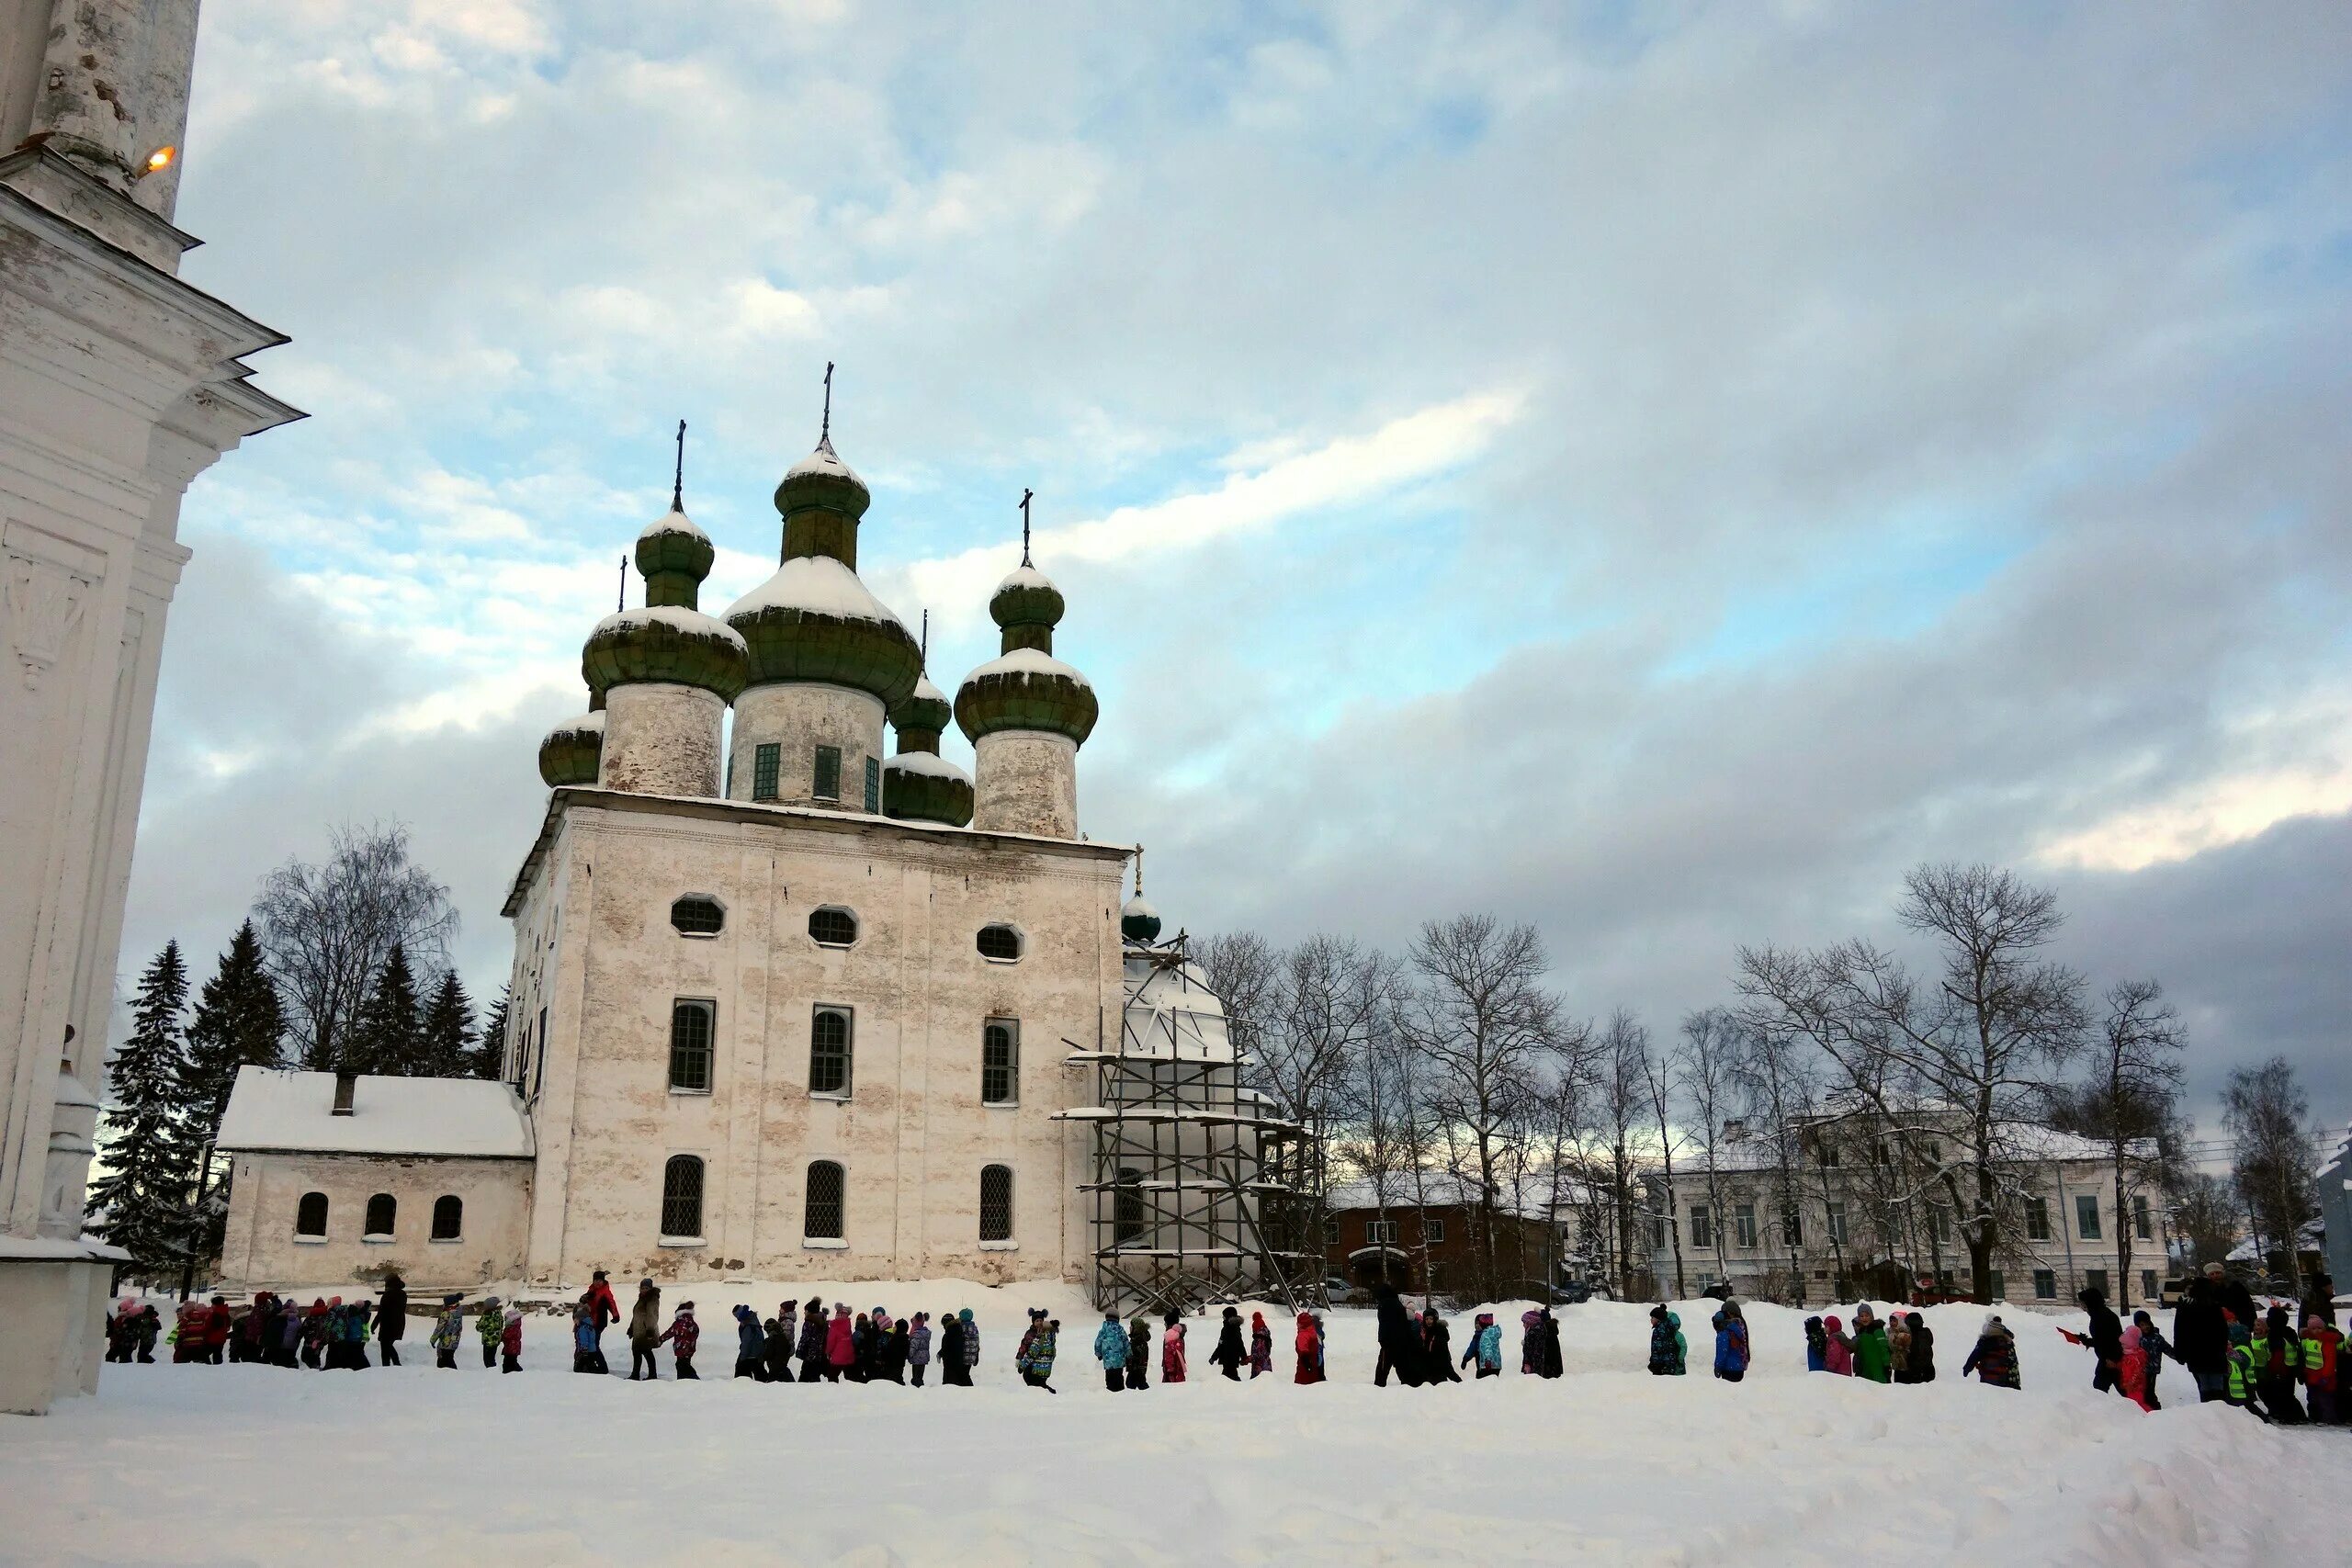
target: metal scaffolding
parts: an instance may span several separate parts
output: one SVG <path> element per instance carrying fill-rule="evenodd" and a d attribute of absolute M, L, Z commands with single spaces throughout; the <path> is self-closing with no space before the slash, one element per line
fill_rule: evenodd
<path fill-rule="evenodd" d="M 1095 1306 L 1125 1314 L 1250 1300 L 1280 1301 L 1292 1312 L 1322 1304 L 1323 1257 L 1303 1245 L 1313 1235 L 1305 1195 L 1316 1143 L 1303 1126 L 1267 1115 L 1262 1097 L 1240 1082 L 1241 1062 L 1227 1037 L 1221 1004 L 1187 960 L 1182 935 L 1164 945 L 1126 945 L 1126 997 L 1119 1051 L 1075 1052 L 1069 1060 L 1096 1072 L 1095 1103 L 1060 1113 L 1091 1131 L 1091 1170 L 1080 1190 L 1091 1194 Z"/>

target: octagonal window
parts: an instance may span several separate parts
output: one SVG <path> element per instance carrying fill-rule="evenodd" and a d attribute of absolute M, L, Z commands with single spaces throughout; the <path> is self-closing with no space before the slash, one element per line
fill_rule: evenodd
<path fill-rule="evenodd" d="M 977 937 L 977 950 L 985 958 L 992 962 L 1008 963 L 1016 962 L 1023 956 L 1023 942 L 1021 932 L 1012 925 L 999 922 L 987 925 L 980 929 Z"/>
<path fill-rule="evenodd" d="M 700 937 L 715 936 L 722 931 L 724 923 L 724 908 L 714 898 L 701 895 L 686 895 L 673 903 L 670 918 L 673 928 L 682 935 Z"/>

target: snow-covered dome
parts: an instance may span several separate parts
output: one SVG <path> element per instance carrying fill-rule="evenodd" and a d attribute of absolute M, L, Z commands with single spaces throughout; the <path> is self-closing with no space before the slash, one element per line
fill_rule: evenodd
<path fill-rule="evenodd" d="M 648 525 L 639 535 L 634 550 L 636 565 L 646 581 L 648 604 L 697 606 L 699 586 L 708 573 L 715 559 L 715 548 L 710 539 L 674 502 L 670 511 Z"/>
<path fill-rule="evenodd" d="M 672 682 L 707 689 L 730 703 L 747 684 L 750 660 L 744 638 L 729 626 L 690 607 L 669 604 L 655 604 L 609 615 L 598 623 L 582 649 L 582 674 L 593 690 L 605 691 L 631 682 Z"/>
<path fill-rule="evenodd" d="M 912 694 L 922 669 L 921 649 L 904 624 L 869 591 L 848 564 L 829 553 L 791 556 L 769 580 L 729 606 L 725 618 L 750 649 L 752 684 L 790 681 L 821 682 L 869 692 L 893 710 Z"/>
<path fill-rule="evenodd" d="M 571 784 L 594 785 L 598 779 L 605 721 L 604 712 L 591 712 L 562 723 L 549 732 L 539 747 L 538 764 L 543 782 L 551 788 Z"/>
<path fill-rule="evenodd" d="M 972 671 L 959 690 L 954 712 L 959 728 L 975 743 L 985 735 L 1004 730 L 1040 730 L 1060 734 L 1082 745 L 1099 718 L 1100 705 L 1089 682 L 1078 670 L 1035 647 L 1015 647 Z"/>
<path fill-rule="evenodd" d="M 935 751 L 903 749 L 884 763 L 884 814 L 894 819 L 933 822 L 955 827 L 968 826 L 973 813 L 973 784 L 962 767 L 937 755 Z"/>
<path fill-rule="evenodd" d="M 1156 940 L 1162 927 L 1162 922 L 1155 908 L 1138 893 L 1126 901 L 1121 910 L 1121 928 L 1123 936 L 1127 942 L 1148 944 Z"/>
<path fill-rule="evenodd" d="M 989 607 L 992 618 L 1001 628 L 1010 629 L 1018 626 L 1041 626 L 1050 631 L 1065 614 L 1065 602 L 1059 591 L 1045 574 L 1025 561 L 1001 581 L 990 597 Z M 1051 647 L 1050 640 L 1032 646 Z"/>
<path fill-rule="evenodd" d="M 774 493 L 778 513 L 788 522 L 797 512 L 815 508 L 843 513 L 853 525 L 869 507 L 872 494 L 863 480 L 835 452 L 828 434 L 821 436 L 814 451 L 789 468 Z"/>

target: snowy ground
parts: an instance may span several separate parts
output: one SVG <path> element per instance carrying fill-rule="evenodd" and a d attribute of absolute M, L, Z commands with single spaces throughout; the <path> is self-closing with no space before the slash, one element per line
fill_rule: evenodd
<path fill-rule="evenodd" d="M 696 1290 L 707 1382 L 651 1386 L 571 1375 L 563 1324 L 531 1318 L 523 1375 L 484 1373 L 469 1335 L 457 1373 L 434 1371 L 418 1325 L 405 1368 L 335 1376 L 255 1367 L 107 1367 L 98 1398 L 66 1402 L 46 1419 L 0 1417 L 0 1562 L 30 1563 L 509 1564 L 1091 1564 L 1569 1562 L 1663 1564 L 2281 1564 L 2340 1561 L 2350 1436 L 2340 1430 L 2275 1432 L 2221 1406 L 2199 1407 L 2177 1367 L 2159 1385 L 2182 1404 L 2152 1416 L 2087 1389 L 2087 1356 L 2059 1340 L 2054 1319 L 2015 1311 L 2027 1387 L 2015 1394 L 1958 1380 L 1981 1310 L 1934 1308 L 1941 1381 L 1901 1389 L 1802 1373 L 1801 1314 L 1753 1308 L 1758 1366 L 1738 1387 L 1705 1377 L 1707 1303 L 1682 1309 L 1697 1376 L 1663 1381 L 1644 1374 L 1645 1309 L 1600 1303 L 1562 1312 L 1568 1377 L 1552 1382 L 1516 1374 L 1516 1308 L 1504 1377 L 1430 1390 L 1374 1389 L 1371 1314 L 1333 1312 L 1332 1383 L 1295 1387 L 1285 1348 L 1277 1377 L 1238 1385 L 1202 1373 L 1214 1325 L 1191 1324 L 1196 1382 L 1111 1396 L 1086 1349 L 1098 1319 L 1072 1292 L 1000 1292 L 938 1283 L 822 1290 L 862 1307 L 974 1307 L 983 1325 L 983 1363 L 974 1390 L 734 1382 L 728 1289 Z M 1064 1320 L 1057 1397 L 1021 1388 L 1008 1364 L 1028 1303 Z M 808 1286 L 747 1295 L 764 1313 Z"/>

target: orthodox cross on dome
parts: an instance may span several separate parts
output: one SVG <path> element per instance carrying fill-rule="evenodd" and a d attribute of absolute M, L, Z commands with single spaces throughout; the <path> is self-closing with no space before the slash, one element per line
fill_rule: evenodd
<path fill-rule="evenodd" d="M 1023 548 L 1022 566 L 1025 568 L 1031 566 L 1031 504 L 1034 492 L 1025 487 L 1019 504 L 1023 516 Z"/>
<path fill-rule="evenodd" d="M 820 424 L 820 442 L 829 440 L 830 427 L 830 406 L 832 379 L 835 367 L 833 362 L 829 361 L 826 366 L 823 380 L 823 408 Z"/>
<path fill-rule="evenodd" d="M 673 479 L 673 512 L 682 512 L 683 471 L 684 445 L 686 432 L 686 422 L 682 419 L 678 424 L 676 437 L 677 453 Z"/>
<path fill-rule="evenodd" d="M 922 628 L 919 648 L 922 659 L 922 667 L 927 671 L 928 615 L 928 611 L 926 607 L 922 614 Z"/>
<path fill-rule="evenodd" d="M 619 562 L 619 583 L 616 594 L 616 614 L 626 609 L 626 590 L 628 571 L 629 563 L 628 558 L 624 554 Z"/>

